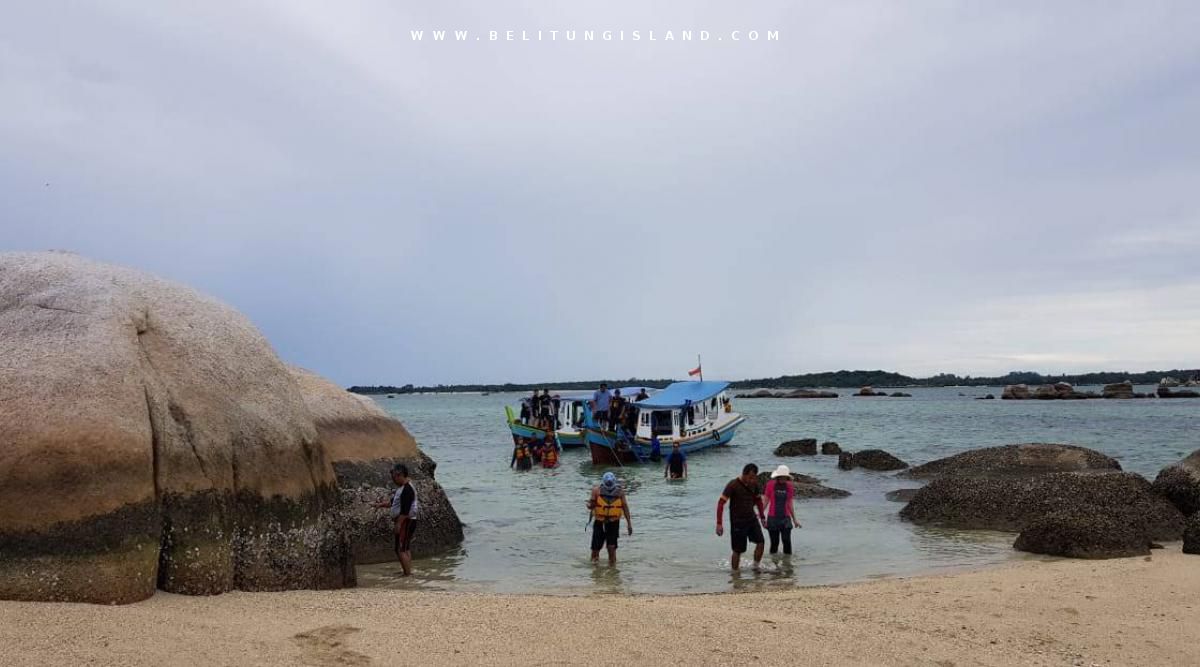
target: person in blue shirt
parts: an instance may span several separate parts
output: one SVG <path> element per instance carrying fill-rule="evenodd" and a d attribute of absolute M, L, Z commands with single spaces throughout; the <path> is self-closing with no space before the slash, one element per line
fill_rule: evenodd
<path fill-rule="evenodd" d="M 664 477 L 671 479 L 687 479 L 687 458 L 685 453 L 681 450 L 678 442 L 672 444 L 672 453 L 668 456 L 666 466 L 664 472 Z"/>
<path fill-rule="evenodd" d="M 661 461 L 661 447 L 659 439 L 657 435 L 652 435 L 651 440 L 651 449 L 649 457 L 651 461 L 656 462 Z"/>
<path fill-rule="evenodd" d="M 598 426 L 602 427 L 607 423 L 611 399 L 611 395 L 608 390 L 606 383 L 601 383 L 600 388 L 593 394 L 593 419 Z"/>

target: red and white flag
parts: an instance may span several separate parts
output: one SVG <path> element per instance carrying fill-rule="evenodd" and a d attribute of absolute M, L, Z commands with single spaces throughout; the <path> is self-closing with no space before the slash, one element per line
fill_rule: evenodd
<path fill-rule="evenodd" d="M 688 372 L 689 377 L 691 376 L 695 376 L 701 374 L 702 370 L 702 366 L 697 366 L 697 367 L 693 369 Z"/>

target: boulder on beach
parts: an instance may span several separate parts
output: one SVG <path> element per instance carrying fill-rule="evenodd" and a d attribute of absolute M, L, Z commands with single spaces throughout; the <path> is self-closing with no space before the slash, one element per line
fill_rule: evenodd
<path fill-rule="evenodd" d="M 840 470 L 852 470 L 854 466 L 854 456 L 852 452 L 842 451 L 844 452 L 839 453 L 837 465 Z"/>
<path fill-rule="evenodd" d="M 794 497 L 798 499 L 832 499 L 848 497 L 852 494 L 847 491 L 823 485 L 818 478 L 793 472 L 790 477 L 794 483 Z M 770 479 L 771 472 L 760 472 L 758 478 L 759 488 L 764 490 L 766 484 Z"/>
<path fill-rule="evenodd" d="M 904 476 L 915 478 L 928 478 L 950 475 L 954 476 L 975 475 L 990 476 L 1039 474 L 1053 472 L 1088 471 L 1121 471 L 1121 466 L 1115 459 L 1094 450 L 1074 445 L 1042 443 L 1030 443 L 989 447 L 971 450 L 914 467 L 905 472 Z"/>
<path fill-rule="evenodd" d="M 875 471 L 892 471 L 908 468 L 908 464 L 891 454 L 881 449 L 869 449 L 853 453 L 853 466 Z"/>
<path fill-rule="evenodd" d="M 355 584 L 349 540 L 337 517 L 338 493 L 334 472 L 297 383 L 255 326 L 232 308 L 190 289 L 135 271 L 91 261 L 69 253 L 0 253 L 0 513 L 0 598 L 123 603 L 149 598 L 157 588 L 185 594 L 213 594 L 227 591 L 336 588 Z"/>
<path fill-rule="evenodd" d="M 1101 395 L 1105 398 L 1127 399 L 1135 397 L 1132 383 L 1129 381 L 1122 382 L 1105 385 L 1102 390 Z"/>
<path fill-rule="evenodd" d="M 1017 384 L 1015 385 L 1009 385 L 1004 388 L 1002 392 L 1001 399 L 1006 400 L 1021 400 L 1028 399 L 1032 396 L 1029 387 L 1024 384 Z"/>
<path fill-rule="evenodd" d="M 787 441 L 779 445 L 774 451 L 774 455 L 779 456 L 805 456 L 816 455 L 817 451 L 817 443 L 816 439 L 810 438 Z"/>
<path fill-rule="evenodd" d="M 885 499 L 889 501 L 898 502 L 909 502 L 920 489 L 918 488 L 906 488 L 890 491 L 885 494 Z"/>
<path fill-rule="evenodd" d="M 320 439 L 336 475 L 343 503 L 341 514 L 345 520 L 357 563 L 374 563 L 394 560 L 393 528 L 386 512 L 371 507 L 371 502 L 389 496 L 394 489 L 389 473 L 393 464 L 406 464 L 420 503 L 420 528 L 413 537 L 412 554 L 419 557 L 437 553 L 460 544 L 464 538 L 462 524 L 443 489 L 434 477 L 435 464 L 419 450 L 416 442 L 401 422 L 392 418 L 371 398 L 351 393 L 314 373 L 294 366 L 289 368 L 315 421 Z"/>
<path fill-rule="evenodd" d="M 1087 510 L 1082 512 L 1072 511 L 1053 512 L 1032 521 L 1019 535 L 1013 545 L 1018 550 L 1033 553 L 1083 559 L 1101 559 L 1150 555 L 1151 541 L 1144 527 L 1136 521 L 1119 513 L 1111 514 Z"/>
<path fill-rule="evenodd" d="M 1180 461 L 1165 468 L 1159 472 L 1153 484 L 1154 490 L 1166 498 L 1182 512 L 1186 515 L 1194 514 L 1200 511 L 1200 450 L 1197 450 Z"/>
<path fill-rule="evenodd" d="M 1170 503 L 1152 491 L 1149 482 L 1136 474 L 1120 472 L 1061 472 L 1024 476 L 945 476 L 935 479 L 920 490 L 900 512 L 901 517 L 914 523 L 962 529 L 980 529 L 1020 531 L 1030 526 L 1035 520 L 1056 512 L 1067 512 L 1074 516 L 1121 515 L 1134 525 L 1144 529 L 1148 538 L 1158 540 L 1177 540 L 1183 532 L 1183 515 Z"/>
<path fill-rule="evenodd" d="M 841 453 L 841 449 L 839 443 L 832 441 L 826 441 L 821 444 L 821 455 L 836 455 Z"/>
<path fill-rule="evenodd" d="M 1183 553 L 1196 555 L 1200 555 L 1200 512 L 1191 515 L 1187 520 L 1183 537 Z"/>

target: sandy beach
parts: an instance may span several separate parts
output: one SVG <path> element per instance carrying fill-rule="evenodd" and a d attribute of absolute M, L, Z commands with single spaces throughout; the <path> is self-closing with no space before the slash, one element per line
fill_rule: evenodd
<path fill-rule="evenodd" d="M 366 589 L 320 592 L 232 593 L 211 597 L 189 597 L 160 593 L 145 602 L 125 606 L 0 602 L 0 638 L 5 648 L 5 665 L 91 664 L 156 665 L 166 664 L 261 665 L 473 664 L 757 664 L 984 665 L 1183 665 L 1200 663 L 1200 558 L 1182 554 L 1177 543 L 1148 557 L 1101 561 L 1023 561 L 982 571 L 777 592 L 686 596 L 617 596 L 561 597 L 488 595 Z"/>

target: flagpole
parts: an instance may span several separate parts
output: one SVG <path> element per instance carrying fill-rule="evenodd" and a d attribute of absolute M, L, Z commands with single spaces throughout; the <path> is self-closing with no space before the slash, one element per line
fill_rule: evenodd
<path fill-rule="evenodd" d="M 698 360 L 697 366 L 700 371 L 699 373 L 700 381 L 703 382 L 703 373 L 701 359 L 701 355 L 697 354 L 697 362 Z"/>

